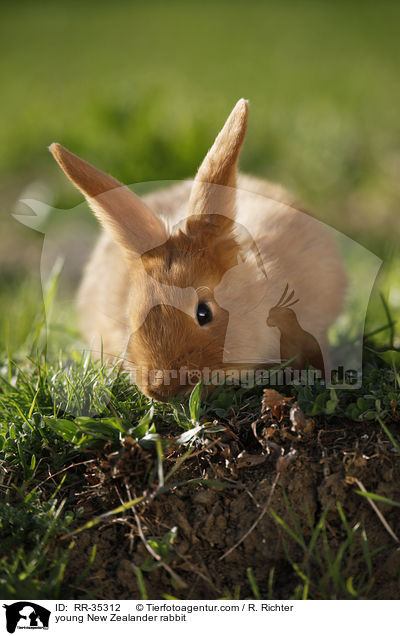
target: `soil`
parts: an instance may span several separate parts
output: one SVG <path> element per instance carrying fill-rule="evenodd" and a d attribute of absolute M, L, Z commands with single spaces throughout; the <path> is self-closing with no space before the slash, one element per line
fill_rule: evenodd
<path fill-rule="evenodd" d="M 308 419 L 293 401 L 267 390 L 259 416 L 239 412 L 215 432 L 209 432 L 192 447 L 193 455 L 185 460 L 167 483 L 175 487 L 151 497 L 159 483 L 156 452 L 144 449 L 131 439 L 125 439 L 123 451 L 101 453 L 86 466 L 83 489 L 75 495 L 75 505 L 84 506 L 83 523 L 136 497 L 147 494 L 147 500 L 120 514 L 110 516 L 94 527 L 77 534 L 67 577 L 73 582 L 89 559 L 93 544 L 97 546 L 96 558 L 84 581 L 74 593 L 78 597 L 124 599 L 141 598 L 136 567 L 141 569 L 149 599 L 161 599 L 167 594 L 182 599 L 214 599 L 232 597 L 239 590 L 240 597 L 255 597 L 247 575 L 250 567 L 262 598 L 292 599 L 302 579 L 292 566 L 296 563 L 310 578 L 309 598 L 352 598 L 345 584 L 341 592 L 331 584 L 324 549 L 334 558 L 348 536 L 346 528 L 358 527 L 353 544 L 346 548 L 340 568 L 342 579 L 361 591 L 362 598 L 398 599 L 400 563 L 400 508 L 381 502 L 372 503 L 356 491 L 366 490 L 400 502 L 400 455 L 377 423 Z M 307 561 L 304 549 L 276 519 L 276 515 L 308 545 L 317 522 L 325 515 L 324 531 L 320 533 L 311 556 Z M 175 539 L 161 565 L 150 553 L 153 539 L 159 541 L 173 528 L 177 528 Z M 164 469 L 167 473 L 188 449 L 176 444 L 171 443 L 165 452 Z M 369 567 L 365 555 L 365 537 L 373 554 Z M 210 480 L 215 483 L 188 482 L 195 479 Z"/>

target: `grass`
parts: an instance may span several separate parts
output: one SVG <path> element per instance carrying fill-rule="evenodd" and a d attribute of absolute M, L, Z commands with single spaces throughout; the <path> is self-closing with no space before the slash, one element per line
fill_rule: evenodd
<path fill-rule="evenodd" d="M 300 581 L 295 589 L 293 599 L 306 600 L 310 598 L 331 599 L 365 599 L 374 586 L 372 559 L 383 551 L 384 547 L 376 549 L 373 554 L 370 550 L 365 530 L 360 523 L 351 527 L 347 520 L 340 503 L 337 501 L 337 509 L 346 532 L 346 539 L 333 551 L 328 538 L 328 532 L 326 524 L 326 517 L 329 510 L 325 510 L 317 524 L 311 528 L 311 537 L 309 541 L 305 539 L 294 514 L 291 515 L 294 528 L 290 527 L 281 517 L 272 511 L 272 515 L 285 532 L 289 536 L 298 544 L 303 552 L 303 556 L 299 563 L 294 562 L 288 553 L 288 559 L 292 566 L 295 573 Z M 361 540 L 362 549 L 360 549 L 358 539 Z"/>
<path fill-rule="evenodd" d="M 175 402 L 169 405 L 153 402 L 142 395 L 123 373 L 110 371 L 100 363 L 73 352 L 63 352 L 57 360 L 47 360 L 41 343 L 40 328 L 36 339 L 20 343 L 20 356 L 7 357 L 0 378 L 0 437 L 3 502 L 0 509 L 2 536 L 0 567 L 0 594 L 5 598 L 67 598 L 77 595 L 95 557 L 91 552 L 80 580 L 72 580 L 67 566 L 78 535 L 99 524 L 123 516 L 140 503 L 185 485 L 201 483 L 207 487 L 230 486 L 193 475 L 182 480 L 178 472 L 191 457 L 209 444 L 211 437 L 226 429 L 226 421 L 243 411 L 255 417 L 259 414 L 261 394 L 259 389 L 234 389 L 220 386 L 206 403 L 200 399 L 199 386 L 195 387 L 188 402 Z M 300 583 L 293 589 L 292 598 L 368 598 L 373 592 L 372 564 L 376 553 L 370 550 L 361 522 L 350 528 L 338 501 L 337 506 L 346 537 L 336 548 L 328 545 L 325 510 L 316 525 L 310 529 L 307 543 L 293 512 L 287 521 L 275 512 L 271 512 L 277 523 L 302 548 L 303 557 L 295 562 L 288 553 L 288 561 Z M 393 427 L 393 416 L 400 404 L 398 367 L 385 361 L 373 351 L 373 340 L 365 359 L 363 387 L 355 391 L 329 390 L 322 386 L 289 388 L 305 414 L 323 422 L 339 420 L 373 422 L 387 434 L 392 444 L 399 448 L 398 436 Z M 98 516 L 83 514 L 71 494 L 82 482 L 82 465 L 95 460 L 103 449 L 120 452 L 128 440 L 149 452 L 143 495 L 128 499 Z M 169 566 L 168 556 L 173 545 L 177 530 L 170 529 L 163 537 L 148 538 L 152 553 L 135 567 L 140 593 L 144 599 L 149 592 L 147 577 L 156 568 Z M 260 594 L 256 586 L 266 582 L 256 581 L 252 572 L 248 572 L 248 581 L 254 597 Z M 30 324 L 45 327 L 40 311 L 30 315 Z M 176 447 L 182 448 L 172 467 L 165 459 Z M 89 394 L 91 402 L 85 406 L 94 412 L 90 417 L 79 414 Z M 271 572 L 267 588 L 273 596 L 274 581 Z M 389 507 L 398 506 L 397 502 L 382 498 Z M 66 387 L 67 402 L 58 398 Z M 26 297 L 23 284 L 20 298 L 21 306 Z"/>

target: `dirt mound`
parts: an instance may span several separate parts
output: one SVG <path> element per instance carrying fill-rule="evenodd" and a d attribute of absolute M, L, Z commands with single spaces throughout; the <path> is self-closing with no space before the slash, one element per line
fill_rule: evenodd
<path fill-rule="evenodd" d="M 93 544 L 98 545 L 95 561 L 82 587 L 87 594 L 89 589 L 100 598 L 126 599 L 141 597 L 137 574 L 141 572 L 149 598 L 162 598 L 167 594 L 183 599 L 212 599 L 235 595 L 255 597 L 248 574 L 249 567 L 262 597 L 283 599 L 306 594 L 310 598 L 400 598 L 398 579 L 400 568 L 400 516 L 396 507 L 359 495 L 363 490 L 400 502 L 400 456 L 387 436 L 376 423 L 307 419 L 293 401 L 268 391 L 259 418 L 237 414 L 221 431 L 206 434 L 192 449 L 192 455 L 176 467 L 187 448 L 171 444 L 165 455 L 164 466 L 178 468 L 166 485 L 169 490 L 161 489 L 153 496 L 160 474 L 155 455 L 128 439 L 122 452 L 101 455 L 86 471 L 86 485 L 77 502 L 85 507 L 85 520 L 148 492 L 147 499 L 132 510 L 108 518 L 95 527 L 78 535 L 69 574 L 74 577 L 89 557 Z"/>

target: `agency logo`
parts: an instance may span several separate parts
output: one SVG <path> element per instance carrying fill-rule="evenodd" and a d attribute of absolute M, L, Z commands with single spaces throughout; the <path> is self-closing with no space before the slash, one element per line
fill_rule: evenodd
<path fill-rule="evenodd" d="M 35 603 L 31 602 L 20 601 L 10 605 L 4 604 L 3 606 L 6 612 L 6 626 L 8 633 L 14 634 L 16 629 L 48 629 L 50 616 L 51 612 L 45 608 Z"/>

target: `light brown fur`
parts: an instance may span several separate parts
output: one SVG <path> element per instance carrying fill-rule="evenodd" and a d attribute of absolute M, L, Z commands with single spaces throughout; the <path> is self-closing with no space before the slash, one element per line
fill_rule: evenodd
<path fill-rule="evenodd" d="M 194 180 L 139 198 L 113 179 L 102 174 L 55 143 L 51 148 L 56 159 L 72 181 L 85 195 L 105 229 L 86 268 L 78 296 L 83 332 L 95 351 L 99 352 L 102 338 L 105 356 L 125 359 L 127 366 L 133 365 L 143 372 L 136 379 L 143 392 L 158 399 L 165 399 L 185 389 L 178 376 L 162 386 L 149 379 L 147 372 L 153 369 L 178 369 L 183 366 L 193 369 L 219 369 L 234 365 L 265 366 L 266 360 L 279 359 L 279 330 L 266 327 L 268 312 L 280 299 L 285 283 L 294 289 L 299 300 L 295 310 L 300 323 L 326 350 L 326 331 L 340 310 L 345 286 L 345 279 L 337 250 L 325 227 L 299 209 L 283 188 L 255 178 L 237 174 L 237 163 L 247 124 L 247 102 L 240 99 L 206 157 Z M 195 318 L 197 302 L 207 302 L 212 309 L 213 321 L 201 328 Z"/>

